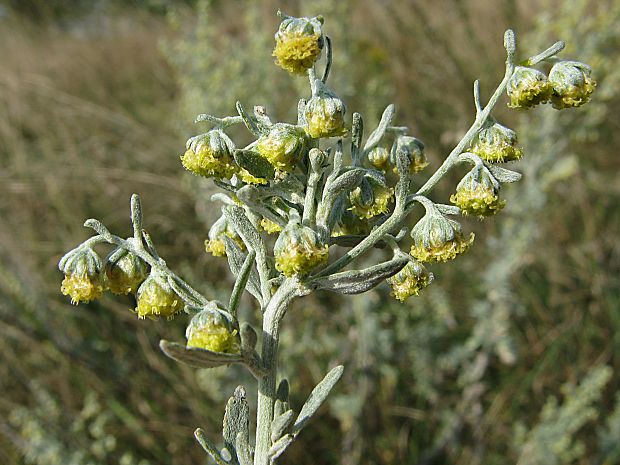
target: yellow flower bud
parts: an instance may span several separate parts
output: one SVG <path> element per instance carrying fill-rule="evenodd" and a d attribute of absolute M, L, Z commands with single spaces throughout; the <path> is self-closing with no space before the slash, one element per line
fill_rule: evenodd
<path fill-rule="evenodd" d="M 553 86 L 552 104 L 554 108 L 559 109 L 577 107 L 589 102 L 591 94 L 595 91 L 596 83 L 591 77 L 591 68 L 587 65 L 583 63 L 572 61 L 563 61 L 558 63 L 554 64 L 549 74 L 549 83 Z"/>
<path fill-rule="evenodd" d="M 266 159 L 278 170 L 282 172 L 291 172 L 295 167 L 300 158 L 303 153 L 305 145 L 305 139 L 303 131 L 297 127 L 286 123 L 275 123 L 268 134 L 260 137 L 257 142 L 256 149 L 258 153 Z"/>
<path fill-rule="evenodd" d="M 414 227 L 411 232 L 411 236 L 414 241 L 411 248 L 411 255 L 418 260 L 424 262 L 444 262 L 454 259 L 458 255 L 464 253 L 469 247 L 475 238 L 473 232 L 467 238 L 463 233 L 461 225 L 457 222 L 446 217 L 433 206 L 418 223 Z"/>
<path fill-rule="evenodd" d="M 551 98 L 554 87 L 549 83 L 545 74 L 535 69 L 521 66 L 517 66 L 514 73 L 509 82 L 506 90 L 510 100 L 508 106 L 512 108 L 530 108 L 541 103 L 547 103 Z"/>
<path fill-rule="evenodd" d="M 375 178 L 365 177 L 360 186 L 356 187 L 349 195 L 349 199 L 351 206 L 349 209 L 352 213 L 361 219 L 369 219 L 382 214 L 388 213 L 394 200 L 394 190 L 377 181 Z"/>
<path fill-rule="evenodd" d="M 226 236 L 235 241 L 243 251 L 245 249 L 245 245 L 232 226 L 224 216 L 221 216 L 213 225 L 209 231 L 208 238 L 205 242 L 205 247 L 206 251 L 214 256 L 218 256 L 221 257 L 226 256 L 226 250 L 224 238 Z"/>
<path fill-rule="evenodd" d="M 241 342 L 238 330 L 233 328 L 226 318 L 211 309 L 204 309 L 195 315 L 191 320 L 186 330 L 187 347 L 205 349 L 214 352 L 236 354 L 240 352 Z"/>
<path fill-rule="evenodd" d="M 65 295 L 70 296 L 72 304 L 76 305 L 81 302 L 87 303 L 101 297 L 104 289 L 103 281 L 101 273 L 102 265 L 100 258 L 91 248 L 80 248 L 78 247 L 64 256 L 59 265 L 65 276 L 61 286 L 61 292 Z"/>
<path fill-rule="evenodd" d="M 122 294 L 135 293 L 140 285 L 146 278 L 149 272 L 149 267 L 144 261 L 130 252 L 118 250 L 111 253 L 105 265 L 105 270 L 106 282 L 109 290 L 116 294 Z M 114 256 L 121 253 L 120 257 Z"/>
<path fill-rule="evenodd" d="M 320 244 L 316 232 L 309 227 L 303 226 L 298 223 L 290 223 L 280 234 L 274 246 L 275 263 L 276 269 L 286 276 L 290 277 L 297 274 L 307 274 L 318 266 L 326 262 L 328 258 L 328 246 Z"/>
<path fill-rule="evenodd" d="M 135 310 L 139 318 L 143 319 L 147 317 L 152 318 L 163 317 L 172 318 L 184 309 L 184 301 L 176 294 L 167 281 L 166 277 L 154 270 L 139 287 L 136 295 L 137 301 L 137 306 Z"/>
<path fill-rule="evenodd" d="M 266 218 L 262 218 L 260 222 L 260 225 L 263 230 L 269 234 L 280 233 L 278 232 L 282 231 L 282 227 L 278 224 Z"/>
<path fill-rule="evenodd" d="M 494 215 L 504 207 L 506 202 L 499 199 L 499 191 L 500 187 L 499 183 L 485 167 L 480 166 L 473 169 L 461 180 L 456 189 L 456 193 L 450 197 L 450 201 L 461 209 L 462 214 L 467 215 L 472 215 L 481 218 L 488 216 Z"/>
<path fill-rule="evenodd" d="M 307 102 L 304 112 L 307 124 L 305 129 L 307 134 L 314 139 L 322 138 L 344 136 L 347 132 L 344 118 L 346 111 L 346 107 L 343 101 L 337 97 L 334 93 L 325 88 L 321 81 L 316 80 L 317 88 L 316 94 Z"/>
<path fill-rule="evenodd" d="M 392 289 L 391 295 L 395 297 L 399 301 L 403 302 L 412 296 L 418 296 L 420 291 L 431 283 L 433 279 L 433 274 L 428 271 L 422 264 L 414 260 L 412 260 L 399 272 L 387 280 Z"/>
<path fill-rule="evenodd" d="M 501 162 L 517 160 L 523 156 L 523 151 L 517 144 L 517 137 L 515 132 L 496 122 L 485 127 L 479 131 L 472 142 L 471 146 L 468 150 L 488 162 Z"/>
<path fill-rule="evenodd" d="M 428 166 L 428 162 L 424 150 L 425 147 L 422 141 L 414 137 L 401 135 L 397 139 L 393 151 L 394 157 L 405 156 L 409 163 L 409 173 L 412 174 L 418 173 Z M 397 172 L 396 167 L 393 172 Z"/>
<path fill-rule="evenodd" d="M 382 146 L 377 146 L 371 150 L 368 154 L 368 160 L 371 165 L 375 168 L 379 170 L 386 171 L 389 164 L 390 153 L 388 149 Z"/>
<path fill-rule="evenodd" d="M 188 170 L 197 175 L 206 177 L 225 178 L 229 178 L 239 170 L 234 161 L 233 154 L 235 150 L 234 142 L 222 131 L 218 129 L 214 129 L 207 133 L 197 141 L 190 139 L 186 152 L 181 157 L 182 164 Z"/>
<path fill-rule="evenodd" d="M 283 20 L 280 24 L 278 32 L 275 34 L 276 44 L 272 55 L 276 58 L 276 64 L 282 68 L 294 74 L 304 75 L 307 69 L 311 68 L 319 57 L 324 44 L 323 34 L 321 30 L 322 22 L 322 17 L 308 18 L 289 18 Z"/>

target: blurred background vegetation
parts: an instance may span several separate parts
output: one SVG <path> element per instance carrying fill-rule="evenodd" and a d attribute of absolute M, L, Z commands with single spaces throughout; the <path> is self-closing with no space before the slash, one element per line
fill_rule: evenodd
<path fill-rule="evenodd" d="M 478 233 L 475 248 L 456 262 L 435 267 L 436 281 L 422 296 L 401 304 L 391 301 L 384 287 L 356 299 L 320 294 L 297 305 L 287 314 L 280 362 L 292 385 L 292 403 L 298 408 L 330 364 L 344 363 L 347 371 L 328 407 L 281 460 L 285 464 L 507 464 L 620 464 L 620 157 L 620 3 L 616 0 L 384 0 L 297 1 L 49 0 L 5 0 L 0 8 L 0 462 L 8 465 L 171 464 L 207 463 L 191 434 L 200 425 L 217 438 L 225 400 L 239 382 L 254 392 L 254 382 L 239 369 L 194 370 L 166 359 L 156 348 L 160 338 L 182 340 L 185 318 L 167 322 L 137 321 L 132 298 L 108 298 L 75 308 L 59 292 L 60 275 L 55 266 L 61 255 L 88 236 L 82 220 L 95 216 L 116 232 L 129 234 L 128 203 L 132 191 L 143 196 L 146 223 L 168 264 L 209 296 L 222 299 L 233 285 L 224 260 L 205 255 L 202 242 L 218 211 L 208 200 L 212 185 L 185 174 L 178 160 L 186 138 L 199 132 L 191 123 L 196 113 L 232 114 L 237 98 L 247 106 L 262 104 L 281 121 L 293 118 L 298 97 L 308 93 L 304 79 L 293 79 L 274 65 L 271 55 L 278 7 L 291 15 L 322 13 L 335 47 L 331 84 L 352 110 L 362 112 L 370 128 L 388 103 L 396 102 L 398 120 L 426 143 L 433 170 L 469 125 L 472 117 L 471 82 L 480 77 L 483 96 L 488 96 L 503 73 L 502 32 L 509 26 L 518 32 L 523 53 L 534 52 L 561 38 L 569 44 L 563 55 L 590 63 L 599 86 L 591 103 L 577 110 L 536 109 L 521 114 L 501 107 L 495 116 L 518 132 L 527 155 L 516 167 L 525 179 L 504 189 L 509 206 L 495 219 L 466 225 Z M 459 176 L 437 193 L 446 199 Z M 243 310 L 250 320 L 254 311 L 248 299 Z"/>

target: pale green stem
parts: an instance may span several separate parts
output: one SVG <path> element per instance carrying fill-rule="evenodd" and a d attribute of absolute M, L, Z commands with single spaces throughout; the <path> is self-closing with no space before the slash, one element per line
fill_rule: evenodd
<path fill-rule="evenodd" d="M 228 309 L 233 316 L 236 317 L 238 306 L 242 295 L 246 287 L 256 256 L 256 251 L 250 250 L 237 277 L 230 297 Z"/>
<path fill-rule="evenodd" d="M 271 424 L 273 420 L 274 405 L 276 397 L 277 363 L 280 323 L 291 301 L 296 297 L 304 294 L 298 281 L 293 278 L 287 278 L 269 301 L 264 312 L 262 346 L 262 360 L 265 374 L 258 379 L 258 397 L 257 420 L 254 465 L 269 465 L 269 451 L 271 444 Z"/>

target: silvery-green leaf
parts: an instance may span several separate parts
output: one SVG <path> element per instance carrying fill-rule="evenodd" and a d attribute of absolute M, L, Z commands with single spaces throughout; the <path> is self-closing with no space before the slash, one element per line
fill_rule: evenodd
<path fill-rule="evenodd" d="M 234 153 L 234 158 L 238 165 L 247 170 L 251 174 L 256 177 L 270 180 L 274 178 L 275 170 L 269 161 L 256 152 L 251 150 L 237 149 Z"/>
<path fill-rule="evenodd" d="M 344 368 L 341 364 L 331 370 L 317 386 L 313 390 L 303 406 L 291 430 L 291 435 L 296 436 L 303 429 L 322 404 L 342 375 Z M 287 437 L 284 435 L 283 439 Z"/>
<path fill-rule="evenodd" d="M 247 217 L 242 207 L 234 206 L 226 206 L 222 209 L 228 220 L 232 223 L 235 230 L 242 239 L 244 243 L 254 249 L 258 253 L 257 249 L 261 248 L 263 242 L 259 233 Z"/>
<path fill-rule="evenodd" d="M 500 182 L 512 183 L 520 180 L 522 176 L 520 173 L 497 166 L 498 165 L 487 164 L 486 166 L 496 179 Z"/>
<path fill-rule="evenodd" d="M 237 453 L 237 458 L 240 465 L 252 465 L 251 449 L 247 435 L 242 432 L 238 432 L 235 444 L 235 448 Z"/>
<path fill-rule="evenodd" d="M 282 414 L 275 417 L 272 423 L 271 428 L 271 439 L 274 443 L 278 440 L 291 424 L 294 418 L 294 411 L 289 409 Z"/>
<path fill-rule="evenodd" d="M 408 262 L 409 258 L 403 254 L 403 255 L 386 262 L 361 270 L 355 270 L 338 273 L 316 280 L 314 283 L 318 288 L 346 294 L 357 294 L 365 292 L 379 284 L 383 281 L 399 272 Z"/>
<path fill-rule="evenodd" d="M 195 348 L 189 348 L 182 344 L 177 343 L 164 340 L 160 340 L 160 347 L 164 354 L 177 361 L 196 368 L 212 368 L 237 363 L 243 363 L 244 360 L 240 354 L 232 354 L 213 352 L 205 349 Z"/>
<path fill-rule="evenodd" d="M 395 107 L 392 103 L 386 107 L 383 113 L 380 121 L 377 127 L 370 135 L 364 146 L 364 153 L 370 150 L 379 144 L 385 133 L 387 129 L 390 125 L 395 113 Z"/>
<path fill-rule="evenodd" d="M 272 445 L 269 451 L 269 457 L 272 462 L 276 460 L 288 447 L 294 441 L 294 437 L 288 434 L 279 439 L 279 440 Z"/>
<path fill-rule="evenodd" d="M 228 401 L 225 410 L 223 425 L 223 431 L 224 445 L 229 451 L 234 452 L 238 434 L 242 433 L 249 438 L 249 407 L 246 398 L 246 392 L 243 386 L 238 386 L 235 390 L 233 395 Z"/>
<path fill-rule="evenodd" d="M 202 429 L 200 428 L 195 430 L 194 435 L 196 439 L 202 447 L 211 457 L 215 461 L 217 465 L 228 465 L 223 459 L 215 446 L 208 438 Z"/>
<path fill-rule="evenodd" d="M 461 212 L 459 208 L 455 206 L 451 205 L 441 204 L 435 204 L 435 207 L 442 213 L 448 215 L 459 215 Z"/>
<path fill-rule="evenodd" d="M 235 276 L 238 275 L 242 268 L 247 255 L 242 252 L 239 246 L 235 241 L 224 235 L 223 237 L 230 269 Z M 256 298 L 261 304 L 262 300 L 260 290 L 260 286 L 258 274 L 255 268 L 252 267 L 247 283 L 246 290 Z"/>
<path fill-rule="evenodd" d="M 353 190 L 360 182 L 366 170 L 358 168 L 356 168 L 345 172 L 336 178 L 331 185 L 330 183 L 328 195 L 336 195 L 340 192 L 344 190 Z"/>

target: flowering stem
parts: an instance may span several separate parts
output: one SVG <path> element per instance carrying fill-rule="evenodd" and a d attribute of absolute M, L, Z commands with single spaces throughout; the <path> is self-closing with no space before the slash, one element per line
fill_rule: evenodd
<path fill-rule="evenodd" d="M 269 465 L 269 451 L 271 443 L 271 425 L 273 418 L 276 395 L 277 363 L 280 323 L 290 303 L 295 297 L 307 294 L 309 290 L 301 287 L 300 283 L 294 278 L 287 278 L 272 297 L 266 307 L 263 322 L 262 353 L 262 359 L 265 372 L 259 379 L 258 386 L 258 397 L 257 420 L 255 451 L 254 465 Z"/>

